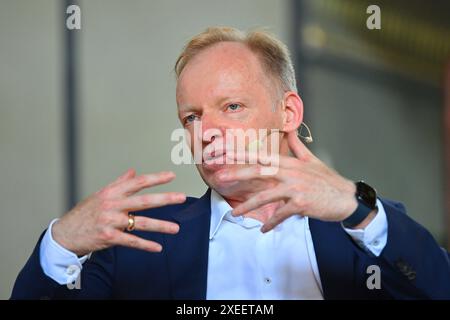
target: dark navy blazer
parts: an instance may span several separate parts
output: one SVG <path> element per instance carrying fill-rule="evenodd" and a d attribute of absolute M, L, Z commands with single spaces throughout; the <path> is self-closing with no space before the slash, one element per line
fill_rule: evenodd
<path fill-rule="evenodd" d="M 138 236 L 161 243 L 164 250 L 160 253 L 151 253 L 118 246 L 93 253 L 90 259 L 84 264 L 81 274 L 81 289 L 69 289 L 64 285 L 60 285 L 45 275 L 40 265 L 39 251 L 40 241 L 16 280 L 11 299 L 206 299 L 210 219 L 210 190 L 199 199 L 190 198 L 183 204 L 141 211 L 140 215 L 174 221 L 180 224 L 180 232 L 174 236 L 155 233 L 135 232 Z M 388 222 L 388 243 L 379 257 L 372 256 L 359 248 L 344 230 L 339 223 L 309 219 L 309 222 L 325 299 L 450 299 L 450 270 L 449 253 L 439 246 L 428 231 L 408 217 L 402 204 L 382 199 Z M 366 270 L 371 265 L 378 265 L 381 271 L 381 289 L 368 289 L 367 280 L 372 273 Z M 294 247 L 291 254 L 295 254 Z"/>

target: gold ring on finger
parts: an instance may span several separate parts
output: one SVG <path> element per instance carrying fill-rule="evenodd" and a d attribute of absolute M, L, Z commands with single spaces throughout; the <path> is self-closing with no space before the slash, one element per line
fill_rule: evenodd
<path fill-rule="evenodd" d="M 133 214 L 129 213 L 128 216 L 128 225 L 126 229 L 131 232 L 132 231 L 135 229 L 135 216 Z"/>

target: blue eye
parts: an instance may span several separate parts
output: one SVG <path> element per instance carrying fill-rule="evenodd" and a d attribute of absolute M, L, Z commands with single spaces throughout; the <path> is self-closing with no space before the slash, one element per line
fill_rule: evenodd
<path fill-rule="evenodd" d="M 230 111 L 235 111 L 239 109 L 240 107 L 241 109 L 241 105 L 240 105 L 236 103 L 231 103 L 233 104 L 229 104 L 227 107 L 227 109 L 232 110 Z"/>
<path fill-rule="evenodd" d="M 197 120 L 198 117 L 194 114 L 191 114 L 184 118 L 184 123 L 187 124 L 192 122 L 196 120 Z"/>

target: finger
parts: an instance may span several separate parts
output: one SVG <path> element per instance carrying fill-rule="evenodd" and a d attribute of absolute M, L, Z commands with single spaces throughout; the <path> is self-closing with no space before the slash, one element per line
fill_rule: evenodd
<path fill-rule="evenodd" d="M 120 176 L 113 182 L 118 183 L 129 179 L 135 177 L 136 172 L 134 168 L 129 168 L 124 174 Z"/>
<path fill-rule="evenodd" d="M 269 167 L 258 165 L 254 165 L 242 168 L 226 169 L 219 173 L 218 178 L 221 182 L 236 181 L 241 181 L 255 179 L 262 179 L 260 180 L 272 179 L 283 180 L 287 170 L 282 168 L 276 167 Z"/>
<path fill-rule="evenodd" d="M 117 200 L 116 199 L 112 205 L 113 208 L 120 211 L 136 211 L 159 207 L 160 207 L 172 204 L 178 204 L 182 203 L 186 201 L 186 196 L 184 193 L 172 192 L 168 192 L 166 193 L 162 193 L 146 194 L 129 197 Z"/>
<path fill-rule="evenodd" d="M 169 221 L 151 218 L 146 217 L 142 216 L 134 216 L 134 229 L 132 230 L 151 232 L 156 232 L 170 234 L 174 234 L 178 233 L 179 229 L 179 225 L 177 223 Z M 110 216 L 110 224 L 112 227 L 121 231 L 125 231 L 127 229 L 129 221 L 129 214 L 119 213 L 115 212 L 114 216 Z"/>
<path fill-rule="evenodd" d="M 280 188 L 282 187 L 263 191 L 257 194 L 235 208 L 233 210 L 231 215 L 236 216 L 242 215 L 269 203 L 273 203 L 273 202 L 287 199 L 287 188 Z"/>
<path fill-rule="evenodd" d="M 297 131 L 290 131 L 287 136 L 288 140 L 288 144 L 289 148 L 295 156 L 296 158 L 301 159 L 306 159 L 310 156 L 312 155 L 312 154 L 306 146 L 302 143 L 297 135 Z"/>
<path fill-rule="evenodd" d="M 156 219 L 140 216 L 135 216 L 135 230 L 142 231 L 151 232 L 155 232 L 169 234 L 175 234 L 179 232 L 179 226 L 177 223 L 164 220 Z M 127 218 L 127 226 L 128 224 L 128 216 Z"/>
<path fill-rule="evenodd" d="M 118 184 L 131 178 L 134 178 L 136 173 L 134 169 L 132 168 L 131 168 L 126 171 L 126 172 L 121 175 L 115 180 L 108 185 L 107 187 L 111 187 Z"/>
<path fill-rule="evenodd" d="M 277 166 L 285 168 L 298 168 L 300 163 L 298 159 L 290 156 L 285 156 L 278 154 L 267 155 L 259 153 L 253 153 L 248 152 L 244 153 L 227 153 L 227 164 L 259 164 L 267 166 Z"/>
<path fill-rule="evenodd" d="M 162 247 L 159 243 L 152 241 L 143 239 L 134 235 L 127 233 L 116 230 L 118 231 L 115 235 L 115 244 L 128 247 L 147 251 L 152 252 L 162 252 Z"/>
<path fill-rule="evenodd" d="M 150 187 L 167 183 L 171 181 L 175 178 L 175 174 L 172 172 L 159 172 L 161 173 L 143 175 L 135 177 L 113 187 L 112 193 L 116 193 L 120 195 L 131 195 L 145 188 L 149 188 Z"/>
<path fill-rule="evenodd" d="M 227 152 L 226 157 L 227 164 L 252 164 L 273 165 L 277 165 L 279 158 L 279 154 L 272 154 L 270 155 L 259 152 L 246 151 L 248 152 Z"/>
<path fill-rule="evenodd" d="M 288 202 L 287 204 L 277 209 L 271 218 L 262 226 L 261 231 L 264 233 L 271 231 L 274 228 L 292 215 L 297 213 L 296 210 L 295 206 L 294 206 Z"/>

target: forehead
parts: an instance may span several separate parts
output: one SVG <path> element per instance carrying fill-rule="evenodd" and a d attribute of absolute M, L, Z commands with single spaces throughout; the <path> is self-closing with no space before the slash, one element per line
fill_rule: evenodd
<path fill-rule="evenodd" d="M 200 97 L 204 99 L 212 98 L 221 95 L 229 95 L 238 94 L 244 92 L 250 93 L 261 89 L 260 87 L 265 85 L 268 80 L 263 71 L 259 58 L 244 44 L 236 42 L 221 42 L 201 51 L 188 62 L 180 75 L 177 84 L 177 102 L 194 99 Z"/>

